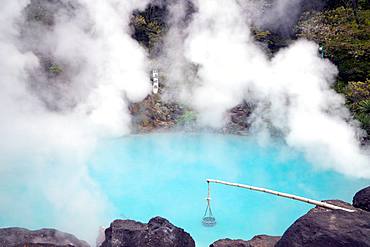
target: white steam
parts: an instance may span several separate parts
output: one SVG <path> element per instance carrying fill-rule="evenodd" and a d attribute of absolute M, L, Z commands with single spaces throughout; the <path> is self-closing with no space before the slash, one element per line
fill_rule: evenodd
<path fill-rule="evenodd" d="M 308 159 L 320 168 L 331 169 L 350 175 L 360 177 L 370 177 L 370 159 L 366 151 L 361 149 L 357 140 L 361 132 L 358 128 L 356 123 L 350 120 L 350 116 L 344 105 L 344 99 L 330 88 L 335 79 L 337 68 L 327 60 L 321 59 L 318 55 L 318 45 L 304 40 L 297 41 L 288 48 L 282 50 L 271 59 L 266 56 L 261 48 L 257 46 L 250 33 L 248 12 L 245 4 L 241 5 L 237 1 L 221 0 L 201 0 L 193 2 L 198 10 L 184 37 L 184 55 L 188 63 L 198 64 L 197 80 L 190 85 L 180 86 L 181 90 L 191 87 L 188 91 L 186 102 L 199 112 L 199 123 L 204 126 L 217 127 L 222 127 L 227 120 L 226 111 L 244 100 L 256 106 L 250 120 L 252 126 L 251 132 L 265 138 L 273 134 L 283 135 L 287 144 L 305 153 Z M 179 39 L 168 43 L 182 43 Z M 180 59 L 180 63 L 186 66 L 186 62 Z"/>
<path fill-rule="evenodd" d="M 95 41 L 97 46 L 95 51 L 88 50 L 97 54 L 92 62 L 89 57 L 89 61 L 95 64 L 97 80 L 97 88 L 90 97 L 88 101 L 88 105 L 93 104 L 95 108 L 91 114 L 91 118 L 97 125 L 106 126 L 116 134 L 128 133 L 128 129 L 122 129 L 128 126 L 130 122 L 125 97 L 132 101 L 138 101 L 144 98 L 150 91 L 150 85 L 146 70 L 146 57 L 143 49 L 130 37 L 129 30 L 129 24 L 131 12 L 137 7 L 133 3 L 114 0 L 110 1 L 98 1 L 92 4 L 91 1 L 82 1 L 95 23 Z M 145 1 L 141 1 L 140 6 L 145 6 Z"/>
<path fill-rule="evenodd" d="M 0 143 L 0 163 L 1 187 L 6 189 L 0 191 L 1 214 L 23 226 L 31 225 L 36 216 L 31 205 L 39 200 L 40 208 L 47 207 L 54 213 L 53 217 L 44 220 L 48 226 L 55 226 L 62 230 L 76 233 L 80 238 L 93 241 L 98 227 L 107 217 L 109 205 L 88 174 L 87 160 L 98 138 L 118 136 L 129 133 L 130 118 L 127 108 L 127 100 L 136 101 L 143 99 L 150 90 L 145 51 L 130 37 L 129 20 L 132 10 L 146 6 L 144 1 L 81 1 L 74 2 L 73 14 L 60 8 L 55 15 L 53 27 L 45 27 L 34 22 L 32 31 L 22 28 L 25 16 L 25 9 L 31 1 L 15 0 L 4 0 L 0 12 L 0 88 L 0 133 L 2 137 Z M 43 70 L 45 55 L 56 61 L 62 70 L 62 83 L 56 78 L 47 78 Z M 72 4 L 65 0 L 64 4 Z"/>
<path fill-rule="evenodd" d="M 149 69 L 146 53 L 131 37 L 129 22 L 132 10 L 144 8 L 149 0 L 95 0 L 61 1 L 56 9 L 53 26 L 43 25 L 36 21 L 25 21 L 25 8 L 30 5 L 31 0 L 3 0 L 0 10 L 0 173 L 1 179 L 0 188 L 0 214 L 12 218 L 14 223 L 27 227 L 37 216 L 31 202 L 41 202 L 40 208 L 52 208 L 54 216 L 44 222 L 52 222 L 57 228 L 75 233 L 80 237 L 92 242 L 99 225 L 106 220 L 110 205 L 89 175 L 87 160 L 100 138 L 115 137 L 129 133 L 130 117 L 127 106 L 128 102 L 142 100 L 150 91 Z M 338 71 L 329 61 L 319 58 L 316 44 L 303 40 L 298 41 L 269 59 L 251 36 L 250 25 L 258 23 L 263 15 L 258 12 L 261 6 L 250 1 L 218 0 L 192 0 L 197 10 L 190 22 L 186 22 L 186 1 L 178 0 L 170 4 L 170 29 L 166 38 L 164 55 L 157 60 L 168 78 L 170 94 L 193 107 L 199 114 L 198 122 L 202 126 L 223 127 L 227 120 L 226 111 L 244 100 L 256 106 L 251 117 L 251 133 L 264 137 L 277 133 L 283 137 L 288 145 L 302 152 L 320 168 L 331 169 L 353 176 L 370 178 L 370 164 L 369 157 L 355 139 L 360 132 L 344 106 L 344 100 L 330 88 Z M 271 20 L 285 20 L 282 15 L 289 1 L 280 0 L 274 4 Z M 63 70 L 59 75 L 51 75 L 47 70 L 53 62 L 55 71 Z"/>
<path fill-rule="evenodd" d="M 288 35 L 292 33 L 292 30 L 304 8 L 303 5 L 305 4 L 312 7 L 316 6 L 318 8 L 324 4 L 317 1 L 313 1 L 309 3 L 301 0 L 261 0 L 257 1 L 253 0 L 236 0 L 238 4 L 243 10 L 245 14 L 245 18 L 254 26 L 276 32 L 284 35 Z"/>
<path fill-rule="evenodd" d="M 163 97 L 172 100 L 178 100 L 183 101 L 188 95 L 190 89 L 189 86 L 195 79 L 194 66 L 190 63 L 188 61 L 185 56 L 185 48 L 183 40 L 185 40 L 187 35 L 186 27 L 190 21 L 187 15 L 189 5 L 189 2 L 180 0 L 170 1 L 168 5 L 169 14 L 168 15 L 167 25 L 170 27 L 164 39 L 164 48 L 161 55 L 156 62 L 165 75 L 169 78 L 167 85 L 169 88 L 164 93 Z"/>

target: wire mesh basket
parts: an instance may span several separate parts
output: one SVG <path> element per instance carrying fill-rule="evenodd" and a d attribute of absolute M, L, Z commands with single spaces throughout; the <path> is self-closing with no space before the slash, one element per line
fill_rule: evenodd
<path fill-rule="evenodd" d="M 210 204 L 211 199 L 210 196 L 210 187 L 208 182 L 208 197 L 206 198 L 207 202 L 207 206 L 205 212 L 203 216 L 202 221 L 203 226 L 210 227 L 212 227 L 216 225 L 216 220 L 214 216 L 213 215 Z"/>

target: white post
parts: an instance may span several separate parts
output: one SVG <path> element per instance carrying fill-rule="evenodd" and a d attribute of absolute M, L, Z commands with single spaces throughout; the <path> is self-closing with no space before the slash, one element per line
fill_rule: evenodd
<path fill-rule="evenodd" d="M 152 90 L 153 94 L 157 94 L 159 90 L 159 73 L 157 69 L 153 69 L 152 72 L 152 81 L 153 79 Z"/>
<path fill-rule="evenodd" d="M 222 181 L 221 180 L 207 179 L 208 184 L 209 183 L 215 183 L 222 184 L 230 186 L 238 187 L 256 191 L 272 194 L 278 196 L 287 198 L 300 201 L 311 204 L 319 206 L 330 209 L 347 211 L 348 212 L 355 212 L 355 210 L 345 208 L 324 202 L 319 201 L 306 198 L 299 196 L 294 195 L 280 192 L 267 189 L 248 185 L 241 184 Z"/>

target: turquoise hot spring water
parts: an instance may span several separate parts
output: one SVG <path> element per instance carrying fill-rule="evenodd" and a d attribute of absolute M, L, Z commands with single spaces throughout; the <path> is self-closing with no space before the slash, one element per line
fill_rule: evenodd
<path fill-rule="evenodd" d="M 101 141 L 89 159 L 87 168 L 90 178 L 104 196 L 111 209 L 102 225 L 107 226 L 114 218 L 131 219 L 144 222 L 155 216 L 161 216 L 190 233 L 196 242 L 197 246 L 204 247 L 220 238 L 248 239 L 258 234 L 280 235 L 297 219 L 314 206 L 262 193 L 218 184 L 211 184 L 211 206 L 217 222 L 216 226 L 209 228 L 202 226 L 201 222 L 206 206 L 207 186 L 206 179 L 210 178 L 258 186 L 319 200 L 328 199 L 339 199 L 350 202 L 355 192 L 370 184 L 370 180 L 351 178 L 333 171 L 321 170 L 318 165 L 309 163 L 302 154 L 290 149 L 281 141 L 270 141 L 268 145 L 259 145 L 257 141 L 251 137 L 198 133 L 160 133 L 156 134 L 131 135 L 120 138 Z M 49 168 L 40 165 L 36 170 L 31 165 L 0 169 L 2 176 L 0 192 L 0 226 L 17 226 L 35 229 L 45 227 L 59 227 L 54 218 L 61 216 L 59 210 L 68 210 L 48 203 L 41 192 L 56 176 L 63 176 L 57 168 L 57 164 L 51 164 Z M 66 178 L 62 177 L 59 188 L 49 188 L 57 191 L 72 183 Z M 26 158 L 19 157 L 19 164 L 25 163 Z M 81 222 L 82 228 L 90 222 Z M 69 207 L 66 202 L 62 207 Z M 71 232 L 79 236 L 79 232 Z"/>
<path fill-rule="evenodd" d="M 369 184 L 369 180 L 350 178 L 332 171 L 325 171 L 307 161 L 303 155 L 290 149 L 279 141 L 265 145 L 259 145 L 253 138 L 239 136 L 207 134 L 171 134 L 134 135 L 104 142 L 90 160 L 90 174 L 100 186 L 116 209 L 116 218 L 131 219 L 146 222 L 152 217 L 160 215 L 168 219 L 174 224 L 185 229 L 195 239 L 197 246 L 207 246 L 215 240 L 223 238 L 248 239 L 258 234 L 281 235 L 286 228 L 314 206 L 262 193 L 218 184 L 211 184 L 211 206 L 218 225 L 209 229 L 201 225 L 201 219 L 206 208 L 207 185 L 206 178 L 212 178 L 268 188 L 320 200 L 327 199 L 340 199 L 350 202 L 355 192 Z"/>

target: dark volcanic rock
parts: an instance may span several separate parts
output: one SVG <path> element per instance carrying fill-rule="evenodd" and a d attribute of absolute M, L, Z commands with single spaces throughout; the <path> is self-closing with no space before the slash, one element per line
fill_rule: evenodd
<path fill-rule="evenodd" d="M 369 186 L 365 188 L 356 193 L 353 199 L 353 206 L 370 212 L 370 186 Z"/>
<path fill-rule="evenodd" d="M 178 118 L 182 116 L 184 112 L 180 105 L 176 103 L 171 103 L 162 101 L 161 97 L 158 93 L 157 95 L 149 95 L 142 101 L 137 103 L 133 103 L 129 105 L 129 110 L 132 116 L 132 122 L 135 132 L 149 132 L 154 130 L 163 129 L 168 129 L 173 127 L 176 125 Z"/>
<path fill-rule="evenodd" d="M 102 247 L 194 247 L 195 243 L 191 236 L 182 229 L 175 226 L 165 219 L 160 217 L 155 217 L 146 224 L 130 220 L 115 220 L 105 232 L 105 240 L 101 246 Z"/>
<path fill-rule="evenodd" d="M 339 210 L 332 210 L 316 207 L 300 218 L 292 225 L 288 229 L 283 235 L 276 245 L 276 247 L 326 247 L 330 246 L 341 247 L 370 247 L 370 213 L 359 209 L 352 213 Z M 327 202 L 349 208 L 356 209 L 344 202 L 336 200 Z"/>
<path fill-rule="evenodd" d="M 252 112 L 252 106 L 251 106 L 245 102 L 243 102 L 243 103 L 236 106 L 229 110 L 228 115 L 229 113 L 230 120 L 227 124 L 225 130 L 228 133 L 238 134 L 242 134 L 247 131 L 250 125 L 248 117 L 249 117 Z"/>
<path fill-rule="evenodd" d="M 168 23 L 169 16 L 171 16 L 170 6 L 180 2 L 182 2 L 183 6 L 186 10 L 184 17 L 181 21 L 183 24 L 187 24 L 191 19 L 192 15 L 195 11 L 195 8 L 191 0 L 152 0 L 147 6 L 145 10 L 141 11 L 138 10 L 134 11 L 132 20 L 131 21 L 131 26 L 133 30 L 132 37 L 145 47 L 149 48 L 149 52 L 151 57 L 156 57 L 160 55 L 162 50 L 162 43 L 164 34 L 166 33 L 169 27 L 170 23 Z"/>
<path fill-rule="evenodd" d="M 44 229 L 33 231 L 21 228 L 4 228 L 0 230 L 0 246 L 3 247 L 42 247 L 40 246 L 47 247 L 90 247 L 87 243 L 78 239 L 74 236 L 70 234 L 66 233 L 53 229 Z"/>
<path fill-rule="evenodd" d="M 42 0 L 31 0 L 25 9 L 26 20 L 30 23 L 40 23 L 49 26 L 53 26 L 55 23 L 56 16 L 62 12 L 66 14 L 73 14 L 73 10 L 75 9 L 76 5 L 73 1 L 65 0 L 46 0 L 48 1 Z"/>
<path fill-rule="evenodd" d="M 280 238 L 281 237 L 274 236 L 262 235 L 258 235 L 249 240 L 250 241 L 225 239 L 219 240 L 210 245 L 210 247 L 274 247 L 277 242 Z"/>

